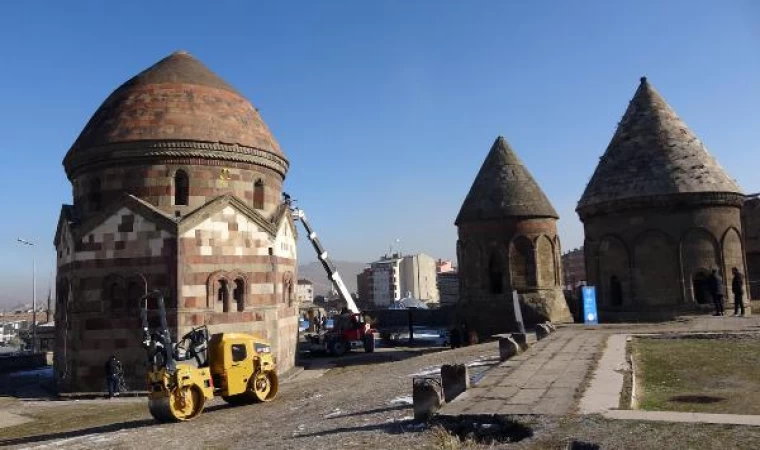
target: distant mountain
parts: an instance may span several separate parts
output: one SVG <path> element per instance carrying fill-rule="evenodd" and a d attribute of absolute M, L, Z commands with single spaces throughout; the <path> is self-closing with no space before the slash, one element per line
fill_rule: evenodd
<path fill-rule="evenodd" d="M 307 279 L 313 283 L 315 295 L 323 295 L 329 293 L 332 288 L 332 284 L 328 277 L 321 263 L 317 261 L 299 266 L 298 278 Z M 356 275 L 362 272 L 369 264 L 365 263 L 348 261 L 334 261 L 340 275 L 350 293 L 357 292 L 357 282 Z"/>

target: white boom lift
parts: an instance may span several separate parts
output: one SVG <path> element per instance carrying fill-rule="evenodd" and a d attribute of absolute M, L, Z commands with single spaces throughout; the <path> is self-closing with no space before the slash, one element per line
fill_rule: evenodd
<path fill-rule="evenodd" d="M 307 219 L 304 211 L 298 208 L 294 208 L 290 210 L 294 221 L 300 221 L 307 232 L 307 236 L 316 252 L 320 261 L 327 273 L 328 277 L 332 282 L 336 288 L 342 300 L 346 302 L 348 309 L 353 313 L 358 313 L 360 312 L 344 283 L 334 264 L 330 260 L 326 251 L 318 239 L 316 233 L 312 228 Z"/>

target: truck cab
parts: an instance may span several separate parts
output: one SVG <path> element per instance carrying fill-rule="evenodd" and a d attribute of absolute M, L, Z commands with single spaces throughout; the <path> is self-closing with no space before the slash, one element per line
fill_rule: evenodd
<path fill-rule="evenodd" d="M 275 365 L 275 358 L 268 342 L 256 338 L 250 335 L 238 333 L 220 333 L 212 335 L 209 344 L 209 356 L 211 373 L 215 388 L 219 394 L 230 403 L 241 403 L 246 400 L 261 401 L 267 401 L 276 394 L 278 388 Z"/>

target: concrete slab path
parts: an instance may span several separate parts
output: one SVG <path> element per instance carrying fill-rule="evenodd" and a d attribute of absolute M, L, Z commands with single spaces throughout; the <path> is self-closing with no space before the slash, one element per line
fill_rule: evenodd
<path fill-rule="evenodd" d="M 612 419 L 647 421 L 677 422 L 694 423 L 729 424 L 751 426 L 760 426 L 760 415 L 717 414 L 680 412 L 632 410 L 610 410 L 604 412 L 602 416 Z"/>
<path fill-rule="evenodd" d="M 626 346 L 629 336 L 624 334 L 615 334 L 608 338 L 604 352 L 600 359 L 590 384 L 579 404 L 580 413 L 585 414 L 602 413 L 612 409 L 619 409 L 620 397 L 624 382 L 624 371 L 629 369 L 626 359 Z"/>
<path fill-rule="evenodd" d="M 502 415 L 535 414 L 562 415 L 567 414 L 575 402 L 576 390 L 581 386 L 605 336 L 601 333 L 588 332 L 581 330 L 561 329 L 537 343 L 525 352 L 508 360 L 489 370 L 479 383 L 439 410 L 438 416 L 481 415 Z"/>

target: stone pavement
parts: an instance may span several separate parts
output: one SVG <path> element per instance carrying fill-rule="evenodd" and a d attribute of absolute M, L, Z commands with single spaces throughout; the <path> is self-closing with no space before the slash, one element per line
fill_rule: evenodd
<path fill-rule="evenodd" d="M 525 352 L 508 360 L 489 370 L 479 383 L 439 410 L 438 416 L 513 414 L 538 414 L 561 415 L 568 413 L 575 402 L 576 390 L 582 385 L 597 352 L 601 350 L 601 345 L 605 338 L 605 334 L 575 329 L 561 329 L 538 342 Z"/>

